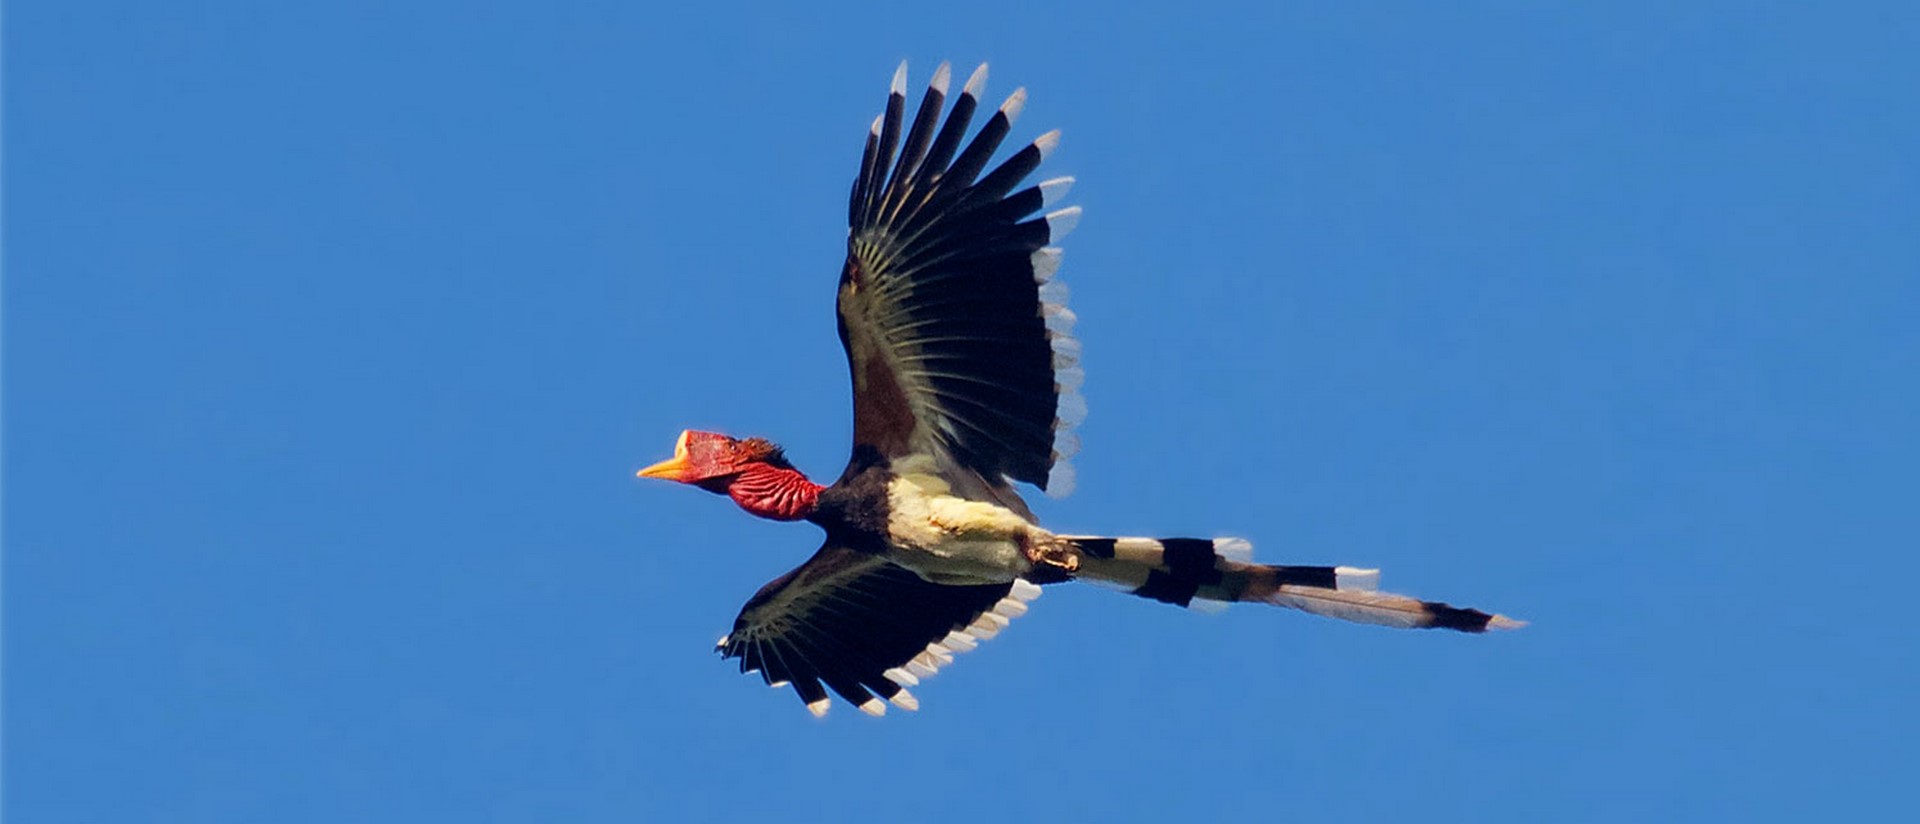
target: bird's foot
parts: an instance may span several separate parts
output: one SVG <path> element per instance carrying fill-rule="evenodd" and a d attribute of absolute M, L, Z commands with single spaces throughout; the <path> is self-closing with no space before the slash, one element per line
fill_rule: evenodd
<path fill-rule="evenodd" d="M 1041 584 L 1061 582 L 1072 579 L 1078 571 L 1080 564 L 1079 554 L 1063 543 L 1048 542 L 1026 546 L 1026 554 L 1033 567 L 1026 577 L 1035 583 Z"/>

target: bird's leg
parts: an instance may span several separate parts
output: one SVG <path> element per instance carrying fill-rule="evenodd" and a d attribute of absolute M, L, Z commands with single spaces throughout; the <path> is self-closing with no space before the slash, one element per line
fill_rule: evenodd
<path fill-rule="evenodd" d="M 1027 577 L 1034 583 L 1043 584 L 1062 582 L 1073 578 L 1080 565 L 1079 553 L 1066 541 L 1051 535 L 1028 535 L 1022 536 L 1021 545 L 1023 551 L 1033 566 Z"/>

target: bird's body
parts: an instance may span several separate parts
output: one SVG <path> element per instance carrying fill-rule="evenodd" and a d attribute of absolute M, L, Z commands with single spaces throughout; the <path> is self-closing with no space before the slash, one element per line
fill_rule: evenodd
<path fill-rule="evenodd" d="M 1014 190 L 1059 142 L 1051 131 L 981 175 L 1026 100 L 1017 90 L 962 149 L 961 143 L 984 86 L 985 66 L 974 73 L 941 123 L 950 73 L 942 64 L 909 128 L 905 127 L 905 65 L 895 76 L 886 112 L 874 122 L 850 200 L 848 256 L 839 281 L 835 310 L 855 396 L 854 453 L 839 480 L 825 487 L 810 481 L 768 441 L 689 431 L 676 443 L 674 457 L 639 472 L 724 493 L 753 515 L 779 520 L 807 520 L 825 529 L 825 544 L 807 563 L 767 585 L 748 602 L 718 650 L 774 685 L 791 685 L 816 715 L 826 711 L 828 689 L 873 715 L 893 705 L 918 708 L 907 688 L 1022 615 L 1043 584 L 1090 580 L 1179 607 L 1254 601 L 1365 623 L 1475 631 L 1519 625 L 1500 616 L 1375 591 L 1376 571 L 1348 567 L 1253 564 L 1250 544 L 1240 539 L 1126 538 L 1060 535 L 1041 527 L 1013 485 L 1024 481 L 1060 496 L 1072 487 L 1073 428 L 1084 414 L 1074 318 L 1056 274 L 1062 258 L 1057 242 L 1078 222 L 1079 207 L 1046 210 L 1068 191 L 1071 177 Z"/>
<path fill-rule="evenodd" d="M 1005 583 L 1030 574 L 1034 565 L 1025 548 L 1046 545 L 1054 536 L 1025 517 L 997 503 L 960 497 L 928 466 L 901 467 L 886 484 L 888 559 L 933 582 L 953 584 Z"/>
<path fill-rule="evenodd" d="M 926 459 L 911 459 L 896 467 L 883 462 L 861 467 L 819 494 L 816 507 L 806 518 L 826 529 L 828 541 L 882 556 L 928 580 L 948 584 L 1005 583 L 1028 574 L 1034 566 L 1022 548 L 1052 540 L 1052 536 L 1026 516 L 993 502 L 958 496 Z"/>

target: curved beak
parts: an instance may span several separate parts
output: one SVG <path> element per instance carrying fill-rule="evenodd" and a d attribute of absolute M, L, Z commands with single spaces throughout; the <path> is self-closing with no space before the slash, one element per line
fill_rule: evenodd
<path fill-rule="evenodd" d="M 673 457 L 637 471 L 637 477 L 679 481 L 684 477 L 688 469 L 688 442 L 690 431 L 683 431 L 676 442 Z"/>

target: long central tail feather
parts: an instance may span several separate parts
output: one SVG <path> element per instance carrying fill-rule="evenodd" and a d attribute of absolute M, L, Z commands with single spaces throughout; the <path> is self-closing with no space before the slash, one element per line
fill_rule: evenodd
<path fill-rule="evenodd" d="M 1505 616 L 1377 591 L 1379 570 L 1342 566 L 1287 566 L 1252 563 L 1250 544 L 1243 539 L 1127 538 L 1060 536 L 1080 557 L 1076 578 L 1121 588 L 1143 598 L 1200 609 L 1237 602 L 1260 602 L 1344 620 L 1401 628 L 1435 628 L 1477 633 L 1492 629 L 1510 629 L 1525 625 Z"/>

